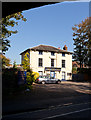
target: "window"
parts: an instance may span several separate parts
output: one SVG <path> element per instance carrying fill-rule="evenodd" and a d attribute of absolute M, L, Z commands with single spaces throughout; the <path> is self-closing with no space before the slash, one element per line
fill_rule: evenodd
<path fill-rule="evenodd" d="M 54 56 L 56 54 L 53 52 L 51 52 L 51 55 Z"/>
<path fill-rule="evenodd" d="M 65 53 L 61 53 L 63 54 L 61 55 L 65 57 Z"/>
<path fill-rule="evenodd" d="M 41 58 L 39 58 L 38 65 L 39 67 L 43 67 L 43 59 Z"/>
<path fill-rule="evenodd" d="M 54 59 L 51 59 L 51 67 L 54 67 Z"/>
<path fill-rule="evenodd" d="M 71 76 L 71 73 L 67 73 L 67 76 Z"/>
<path fill-rule="evenodd" d="M 43 51 L 39 51 L 39 55 L 43 55 Z"/>
<path fill-rule="evenodd" d="M 65 68 L 65 60 L 62 60 L 62 68 Z"/>
<path fill-rule="evenodd" d="M 43 71 L 38 71 L 39 75 L 42 76 L 43 76 Z"/>

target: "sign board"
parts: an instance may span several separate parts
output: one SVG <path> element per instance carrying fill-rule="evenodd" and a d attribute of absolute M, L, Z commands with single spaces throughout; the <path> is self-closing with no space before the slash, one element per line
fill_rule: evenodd
<path fill-rule="evenodd" d="M 45 67 L 45 71 L 61 71 L 61 68 L 51 67 Z"/>

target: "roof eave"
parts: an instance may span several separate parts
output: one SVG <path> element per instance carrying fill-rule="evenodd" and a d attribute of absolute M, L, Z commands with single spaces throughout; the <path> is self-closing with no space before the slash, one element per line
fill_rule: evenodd
<path fill-rule="evenodd" d="M 29 47 L 28 49 L 20 53 L 20 55 L 21 55 L 31 49 Z"/>

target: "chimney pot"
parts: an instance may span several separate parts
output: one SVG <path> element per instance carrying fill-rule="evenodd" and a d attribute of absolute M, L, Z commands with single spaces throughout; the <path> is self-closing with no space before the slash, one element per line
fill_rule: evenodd
<path fill-rule="evenodd" d="M 65 45 L 63 48 L 63 50 L 67 50 L 67 46 Z"/>
<path fill-rule="evenodd" d="M 60 47 L 57 48 L 60 49 Z"/>

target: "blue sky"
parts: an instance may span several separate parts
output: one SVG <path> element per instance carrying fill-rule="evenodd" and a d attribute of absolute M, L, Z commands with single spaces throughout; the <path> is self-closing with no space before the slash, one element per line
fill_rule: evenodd
<path fill-rule="evenodd" d="M 21 19 L 18 23 L 18 26 L 16 26 L 12 29 L 14 30 L 18 30 L 18 33 L 13 35 L 10 37 L 9 38 L 11 45 L 11 46 L 7 52 L 6 53 L 6 57 L 10 58 L 12 64 L 14 61 L 15 60 L 17 64 L 20 64 L 21 62 L 21 56 L 19 55 L 20 53 L 28 48 L 30 48 L 36 46 L 40 44 L 49 45 L 56 47 L 60 47 L 62 49 L 64 46 L 66 44 L 68 48 L 68 51 L 73 51 L 74 46 L 73 45 L 72 26 L 74 26 L 74 24 L 78 24 L 87 17 L 89 16 L 89 2 L 60 2 L 62 3 L 53 4 L 31 9 L 23 11 L 23 14 L 26 19 L 27 17 L 27 21 L 25 22 L 21 21 Z"/>

